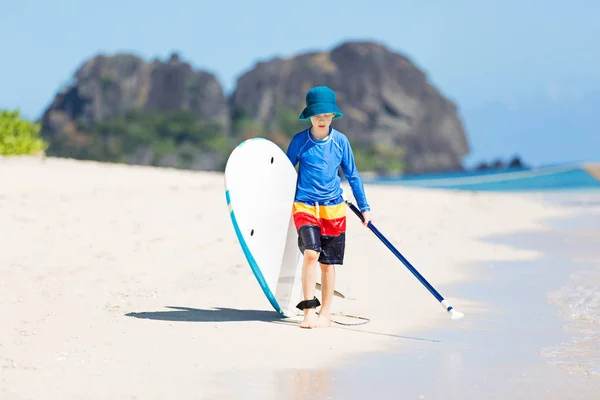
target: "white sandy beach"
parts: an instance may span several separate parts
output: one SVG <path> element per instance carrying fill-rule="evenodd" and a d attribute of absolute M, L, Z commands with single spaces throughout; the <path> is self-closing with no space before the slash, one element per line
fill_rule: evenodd
<path fill-rule="evenodd" d="M 335 311 L 368 317 L 371 322 L 349 329 L 300 329 L 294 321 L 279 321 L 259 287 L 239 247 L 227 211 L 222 174 L 108 164 L 70 160 L 20 157 L 0 159 L 0 399 L 119 399 L 216 398 L 223 373 L 268 368 L 316 368 L 344 363 L 349 356 L 385 349 L 395 337 L 364 332 L 410 335 L 413 330 L 455 324 L 471 324 L 469 320 L 489 307 L 462 297 L 447 285 L 472 279 L 470 263 L 489 260 L 517 260 L 538 257 L 537 253 L 481 242 L 481 236 L 544 228 L 545 219 L 567 213 L 563 210 L 514 195 L 434 191 L 394 187 L 365 186 L 376 226 L 430 282 L 445 297 L 466 316 L 462 321 L 451 321 L 440 304 L 401 263 L 348 209 L 348 237 L 345 266 L 338 268 L 339 288 L 353 300 L 335 299 Z"/>

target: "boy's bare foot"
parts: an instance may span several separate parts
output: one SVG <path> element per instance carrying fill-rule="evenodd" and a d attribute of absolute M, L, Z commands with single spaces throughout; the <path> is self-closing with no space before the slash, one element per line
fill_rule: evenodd
<path fill-rule="evenodd" d="M 330 314 L 327 312 L 325 313 L 321 312 L 320 314 L 319 312 L 318 323 L 318 327 L 321 328 L 325 328 L 330 326 L 331 322 Z"/>
<path fill-rule="evenodd" d="M 305 315 L 304 314 L 304 319 L 301 324 L 300 327 L 302 328 L 306 328 L 311 329 L 317 327 L 317 315 L 315 310 L 314 308 L 312 309 L 308 309 L 304 311 Z"/>

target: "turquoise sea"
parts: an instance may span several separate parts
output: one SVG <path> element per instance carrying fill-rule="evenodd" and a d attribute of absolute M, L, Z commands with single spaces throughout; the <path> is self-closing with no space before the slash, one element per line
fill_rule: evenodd
<path fill-rule="evenodd" d="M 397 185 L 430 188 L 436 188 L 477 191 L 531 191 L 600 190 L 600 164 L 564 164 L 530 168 L 516 168 L 499 170 L 437 173 L 413 175 L 406 175 L 395 177 L 381 177 L 369 179 L 365 179 L 365 183 L 388 185 Z M 592 170 L 596 171 L 596 177 L 592 174 Z"/>

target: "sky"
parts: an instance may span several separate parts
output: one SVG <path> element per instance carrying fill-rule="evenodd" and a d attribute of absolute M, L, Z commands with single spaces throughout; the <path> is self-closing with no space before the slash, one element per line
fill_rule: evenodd
<path fill-rule="evenodd" d="M 446 97 L 455 102 L 472 150 L 464 162 L 468 165 L 500 158 L 505 160 L 517 154 L 532 165 L 580 161 L 600 161 L 600 122 L 594 107 L 600 107 L 600 22 L 600 2 L 589 0 L 556 1 L 552 0 L 486 0 L 336 1 L 211 1 L 105 0 L 101 2 L 64 0 L 0 0 L 0 108 L 19 108 L 26 118 L 36 119 L 84 61 L 100 53 L 130 52 L 149 60 L 155 57 L 166 59 L 174 51 L 196 68 L 214 73 L 228 94 L 233 89 L 238 76 L 253 67 L 256 62 L 316 50 L 329 50 L 347 40 L 374 40 L 411 59 Z"/>

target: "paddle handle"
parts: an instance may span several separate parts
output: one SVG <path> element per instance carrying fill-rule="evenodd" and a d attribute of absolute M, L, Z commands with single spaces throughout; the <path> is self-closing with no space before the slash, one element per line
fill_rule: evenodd
<path fill-rule="evenodd" d="M 364 217 L 360 211 L 353 203 L 348 200 L 345 200 L 347 204 L 354 213 L 359 217 L 362 222 L 364 222 Z M 374 228 L 371 223 L 370 221 L 368 224 L 369 227 Z"/>

